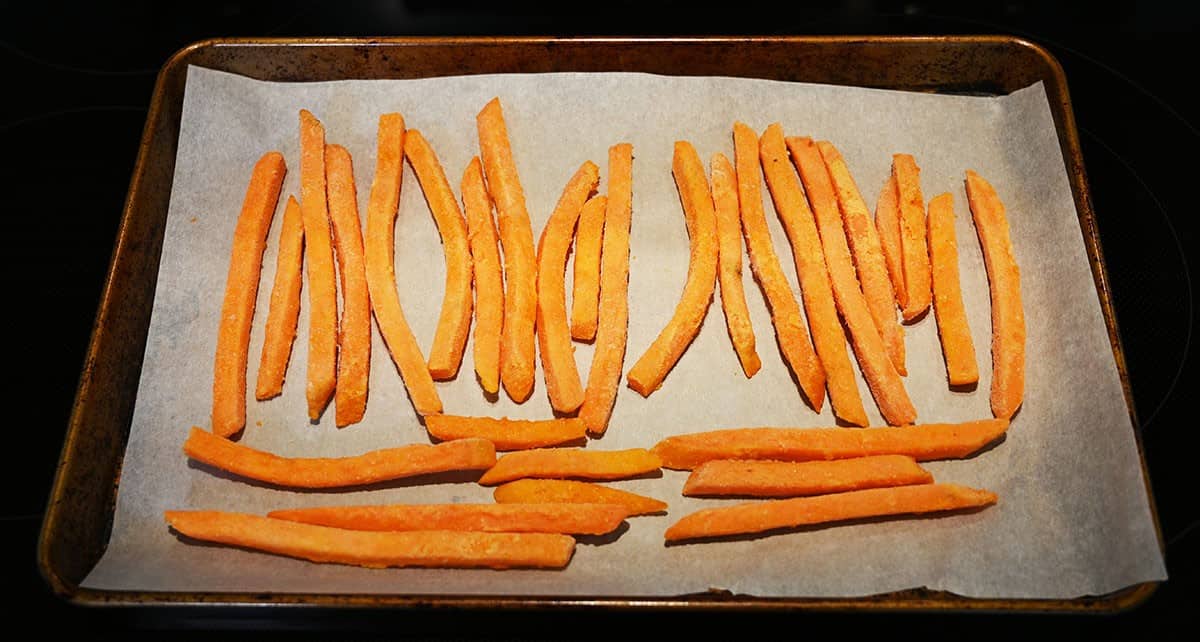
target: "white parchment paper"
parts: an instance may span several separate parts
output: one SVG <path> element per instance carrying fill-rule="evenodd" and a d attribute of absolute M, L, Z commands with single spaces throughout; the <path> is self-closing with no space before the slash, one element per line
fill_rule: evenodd
<path fill-rule="evenodd" d="M 1138 582 L 1165 579 L 1129 419 L 1044 90 L 1039 84 L 1003 97 L 960 97 L 732 78 L 671 77 L 629 73 L 466 76 L 416 80 L 273 83 L 192 67 L 188 75 L 175 174 L 151 325 L 109 547 L 83 585 L 96 589 L 451 594 L 666 596 L 720 589 L 760 596 L 858 596 L 921 586 L 976 597 L 1065 598 L 1110 592 Z M 298 109 L 309 109 L 325 122 L 328 142 L 342 144 L 353 153 L 361 213 L 373 173 L 377 117 L 398 110 L 431 141 L 456 189 L 470 157 L 478 153 L 475 114 L 493 96 L 501 97 L 536 236 L 570 176 L 589 158 L 599 164 L 605 189 L 608 146 L 628 140 L 635 151 L 628 369 L 670 317 L 685 279 L 689 242 L 670 170 L 673 140 L 689 139 L 706 159 L 718 150 L 732 156 L 731 124 L 740 119 L 760 131 L 777 120 L 789 135 L 807 135 L 838 144 L 872 208 L 896 151 L 916 155 L 926 199 L 946 190 L 954 194 L 964 297 L 983 378 L 975 392 L 949 392 L 933 314 L 907 329 L 908 389 L 922 421 L 959 421 L 989 416 L 990 324 L 987 280 L 961 182 L 968 167 L 989 178 L 1007 204 L 1029 328 L 1025 403 L 1003 442 L 969 460 L 929 463 L 937 480 L 992 489 L 1000 503 L 980 512 L 932 518 L 859 523 L 734 542 L 663 546 L 663 530 L 692 510 L 722 502 L 681 497 L 684 472 L 613 484 L 669 501 L 669 515 L 634 518 L 615 542 L 583 542 L 565 571 L 367 570 L 183 542 L 163 522 L 164 509 L 255 511 L 326 504 L 491 501 L 491 489 L 452 479 L 426 486 L 400 482 L 345 492 L 295 492 L 248 483 L 189 462 L 180 449 L 191 425 L 209 425 L 213 352 L 234 226 L 251 167 L 266 150 L 281 150 L 290 164 L 284 193 L 298 194 Z M 590 449 L 648 447 L 667 435 L 725 427 L 833 425 L 827 401 L 819 416 L 804 404 L 779 354 L 765 303 L 747 265 L 744 280 L 763 368 L 751 381 L 743 376 L 728 338 L 718 296 L 700 334 L 658 391 L 646 400 L 622 386 L 608 433 Z M 307 297 L 282 397 L 260 404 L 252 399 L 284 202 L 282 197 L 267 248 L 251 345 L 249 420 L 242 443 L 286 456 L 340 456 L 427 440 L 377 332 L 374 337 L 369 404 L 364 422 L 338 431 L 331 407 L 317 425 L 308 422 L 304 397 Z M 431 344 L 441 303 L 444 266 L 437 230 L 414 177 L 406 167 L 397 226 L 396 283 L 409 321 L 425 352 Z M 522 405 L 485 399 L 474 377 L 470 346 L 457 381 L 437 384 L 448 413 L 536 418 L 551 416 L 540 375 L 532 399 Z M 795 289 L 790 248 L 766 197 L 773 241 Z M 579 344 L 576 357 L 585 378 L 592 347 Z M 860 378 L 873 426 L 882 422 Z"/>

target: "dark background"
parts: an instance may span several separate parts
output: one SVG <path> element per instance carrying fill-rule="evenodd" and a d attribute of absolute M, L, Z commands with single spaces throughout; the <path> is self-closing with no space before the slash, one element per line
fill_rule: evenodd
<path fill-rule="evenodd" d="M 0 512 L 0 590 L 8 631 L 23 637 L 178 638 L 184 631 L 235 638 L 307 637 L 314 630 L 394 637 L 555 638 L 629 639 L 687 637 L 745 638 L 823 634 L 856 637 L 869 631 L 906 637 L 1099 639 L 1136 637 L 1181 638 L 1195 635 L 1200 584 L 1200 503 L 1195 496 L 1196 438 L 1193 343 L 1195 286 L 1189 271 L 1196 260 L 1198 113 L 1194 89 L 1200 9 L 1167 2 L 1126 3 L 1113 8 L 1082 4 L 847 1 L 779 4 L 737 0 L 725 4 L 629 2 L 535 4 L 496 2 L 448 2 L 234 2 L 87 4 L 0 2 L 0 156 L 2 208 L 7 369 L 18 382 L 9 392 L 4 458 Z M 35 568 L 36 541 L 157 71 L 174 50 L 201 38 L 235 36 L 811 34 L 977 34 L 1016 34 L 1043 45 L 1063 63 L 1071 91 L 1152 481 L 1171 578 L 1143 606 L 1116 616 L 904 615 L 821 614 L 519 613 L 406 612 L 393 614 L 80 609 L 55 599 Z"/>

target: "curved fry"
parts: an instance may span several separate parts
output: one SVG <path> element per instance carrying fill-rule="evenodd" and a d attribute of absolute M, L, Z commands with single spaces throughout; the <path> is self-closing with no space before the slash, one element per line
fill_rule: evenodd
<path fill-rule="evenodd" d="M 256 399 L 261 400 L 272 398 L 281 394 L 294 341 L 299 317 L 302 282 L 303 256 L 303 226 L 299 203 L 290 195 L 284 211 L 280 235 L 280 241 L 262 351 L 256 385 Z"/>
<path fill-rule="evenodd" d="M 598 301 L 600 285 L 600 273 L 605 211 L 607 206 L 607 196 L 595 195 L 585 203 L 577 226 L 574 256 L 572 305 L 571 318 L 571 337 L 577 340 L 590 342 L 595 339 L 598 320 Z"/>
<path fill-rule="evenodd" d="M 364 251 L 351 156 L 345 148 L 338 145 L 329 145 L 326 152 L 329 207 L 343 300 L 342 315 L 339 323 L 340 331 L 337 385 L 335 392 L 335 424 L 341 427 L 361 421 L 365 413 L 368 392 L 371 352 L 371 310 L 366 280 Z"/>
<path fill-rule="evenodd" d="M 496 395 L 499 389 L 501 341 L 504 309 L 504 281 L 496 228 L 491 203 L 484 184 L 481 162 L 478 157 L 473 157 L 464 173 L 461 185 L 463 203 L 467 218 L 470 249 L 473 261 L 475 300 L 475 325 L 473 341 L 473 356 L 477 378 L 486 393 Z"/>
<path fill-rule="evenodd" d="M 712 157 L 711 166 L 713 200 L 717 223 L 718 245 L 718 277 L 720 285 L 721 301 L 729 334 L 746 377 L 751 378 L 761 367 L 761 361 L 756 351 L 756 343 L 742 284 L 742 243 L 736 175 L 732 164 L 723 154 L 717 153 Z"/>

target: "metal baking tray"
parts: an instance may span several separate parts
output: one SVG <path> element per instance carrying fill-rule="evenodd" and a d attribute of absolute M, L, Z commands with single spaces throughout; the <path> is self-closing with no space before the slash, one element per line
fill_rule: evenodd
<path fill-rule="evenodd" d="M 195 43 L 172 55 L 159 73 L 42 529 L 38 554 L 39 569 L 56 595 L 76 604 L 202 606 L 307 605 L 315 607 L 402 608 L 433 607 L 511 609 L 583 606 L 610 609 L 757 610 L 1020 611 L 1112 612 L 1137 606 L 1152 594 L 1158 583 L 1142 583 L 1111 594 L 1075 599 L 977 599 L 920 589 L 856 598 L 760 598 L 731 594 L 702 594 L 660 598 L 619 598 L 159 592 L 101 591 L 78 586 L 106 548 L 147 336 L 173 176 L 187 66 L 197 65 L 270 81 L 319 81 L 349 79 L 415 78 L 484 73 L 637 71 L 662 74 L 731 76 L 929 92 L 981 94 L 1005 94 L 1039 81 L 1044 82 L 1079 217 L 1082 233 L 1133 425 L 1147 491 L 1149 482 L 1130 388 L 1064 72 L 1053 56 L 1033 42 L 1003 36 L 894 37 L 550 38 L 217 39 Z"/>

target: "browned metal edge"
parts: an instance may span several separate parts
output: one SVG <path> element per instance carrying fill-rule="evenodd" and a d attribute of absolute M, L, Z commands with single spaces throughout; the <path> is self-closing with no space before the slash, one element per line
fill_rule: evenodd
<path fill-rule="evenodd" d="M 1068 171 L 1088 255 L 1130 414 L 1160 549 L 1164 546 L 1145 460 L 1130 384 L 1090 197 L 1072 108 L 1062 67 L 1052 54 L 1033 42 L 1009 36 L 834 36 L 830 37 L 686 37 L 640 38 L 608 37 L 563 39 L 548 37 L 480 38 L 471 37 L 413 38 L 212 39 L 196 42 L 175 53 L 159 72 L 107 276 L 39 541 L 38 568 L 55 594 L 74 603 L 87 606 L 218 606 L 275 605 L 283 607 L 366 607 L 530 609 L 603 607 L 637 609 L 760 610 L 1003 611 L 1036 612 L 1116 612 L 1132 608 L 1150 598 L 1159 583 L 1142 583 L 1107 595 L 1070 599 L 980 599 L 921 589 L 857 598 L 760 598 L 723 593 L 654 598 L 567 597 L 559 596 L 418 596 L 355 594 L 215 593 L 108 591 L 81 588 L 58 569 L 49 552 L 63 517 L 60 501 L 76 471 L 85 433 L 84 410 L 97 393 L 94 365 L 101 350 L 113 338 L 108 336 L 117 267 L 127 248 L 133 203 L 144 182 L 151 138 L 162 117 L 166 80 L 198 52 L 215 47 L 244 45 L 389 46 L 452 45 L 589 43 L 600 44 L 660 43 L 869 44 L 903 44 L 940 43 L 1010 45 L 1033 51 L 1051 73 L 1045 83 Z"/>

